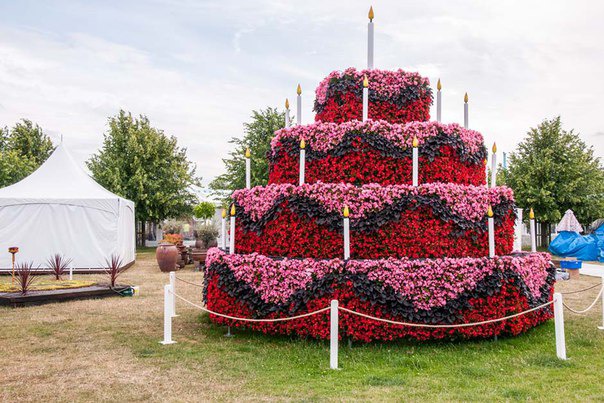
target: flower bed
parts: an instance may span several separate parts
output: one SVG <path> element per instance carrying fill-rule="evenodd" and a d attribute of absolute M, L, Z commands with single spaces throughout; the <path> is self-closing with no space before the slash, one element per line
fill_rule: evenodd
<path fill-rule="evenodd" d="M 317 87 L 314 108 L 316 113 L 315 120 L 326 122 L 343 122 L 355 119 L 360 121 L 362 117 L 362 101 L 363 77 L 367 76 L 369 84 L 369 118 L 374 119 L 381 119 L 393 122 L 426 121 L 430 119 L 429 111 L 432 100 L 432 92 L 429 86 L 429 80 L 416 73 L 410 73 L 402 70 L 388 71 L 375 69 L 358 71 L 354 68 L 349 68 L 341 72 L 337 70 L 329 74 Z"/>
<path fill-rule="evenodd" d="M 342 124 L 330 123 L 319 123 L 288 128 L 277 131 L 271 143 L 269 183 L 298 183 L 300 141 L 304 140 L 306 144 L 306 158 L 305 183 L 334 182 L 396 184 L 411 183 L 412 153 L 412 140 L 417 137 L 419 146 L 419 183 L 438 182 L 480 185 L 485 183 L 484 161 L 487 155 L 482 135 L 476 131 L 465 129 L 456 124 L 443 124 L 435 122 L 416 122 L 404 124 L 391 124 L 385 121 L 351 121 Z"/>
<path fill-rule="evenodd" d="M 474 322 L 502 317 L 534 307 L 551 300 L 553 291 L 554 271 L 547 253 L 527 253 L 491 258 L 398 259 L 360 260 L 275 259 L 257 254 L 241 255 L 230 255 L 213 248 L 208 254 L 205 282 L 204 297 L 209 309 L 232 316 L 260 318 L 288 317 L 324 308 L 331 299 L 338 299 L 341 306 L 381 318 L 414 323 L 447 324 Z M 553 314 L 549 306 L 529 314 L 494 324 L 453 329 L 429 329 L 386 324 L 340 312 L 340 335 L 361 341 L 388 340 L 404 337 L 420 339 L 443 338 L 490 337 L 501 334 L 517 334 L 550 318 Z M 235 326 L 244 326 L 270 334 L 294 334 L 326 339 L 330 333 L 328 315 L 320 314 L 311 317 L 280 323 L 246 323 L 228 320 L 212 315 L 211 319 L 217 323 Z"/>
<path fill-rule="evenodd" d="M 301 186 L 285 185 L 272 185 L 236 191 L 233 196 L 237 220 L 235 242 L 236 250 L 243 253 L 255 252 L 274 256 L 332 258 L 343 255 L 343 229 L 342 209 L 345 204 L 350 208 L 351 254 L 353 258 L 376 258 L 392 256 L 401 257 L 488 256 L 487 209 L 491 204 L 495 219 L 496 252 L 500 254 L 511 253 L 513 245 L 515 212 L 511 190 L 505 187 L 489 188 L 448 184 L 427 184 L 415 187 L 405 185 L 381 186 L 373 184 L 356 187 L 351 185 L 319 183 Z"/>

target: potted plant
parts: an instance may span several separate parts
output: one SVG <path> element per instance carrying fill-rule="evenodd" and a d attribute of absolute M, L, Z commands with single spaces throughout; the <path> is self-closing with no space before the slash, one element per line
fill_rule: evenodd
<path fill-rule="evenodd" d="M 193 252 L 193 260 L 201 264 L 205 263 L 205 260 L 207 255 L 207 251 L 211 246 L 216 246 L 216 242 L 218 234 L 218 230 L 211 224 L 203 224 L 197 229 L 197 233 L 199 238 L 201 248 L 196 248 Z"/>
<path fill-rule="evenodd" d="M 177 263 L 180 253 L 177 244 L 182 242 L 182 237 L 178 234 L 165 234 L 164 239 L 161 241 L 156 250 L 156 259 L 160 269 L 163 272 L 177 271 Z"/>

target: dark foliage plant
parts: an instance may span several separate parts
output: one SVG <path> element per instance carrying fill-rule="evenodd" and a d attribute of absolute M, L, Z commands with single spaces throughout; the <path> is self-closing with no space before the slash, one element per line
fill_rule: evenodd
<path fill-rule="evenodd" d="M 30 290 L 31 286 L 34 281 L 34 276 L 35 270 L 33 267 L 33 262 L 26 262 L 22 263 L 18 263 L 15 268 L 18 284 L 20 290 L 22 294 L 26 294 Z"/>
<path fill-rule="evenodd" d="M 72 259 L 69 259 L 58 253 L 50 257 L 47 261 L 48 267 L 51 271 L 57 281 L 62 280 L 62 276 L 68 268 L 70 263 L 72 262 Z"/>
<path fill-rule="evenodd" d="M 109 277 L 110 285 L 113 289 L 115 287 L 117 279 L 121 273 L 122 261 L 119 255 L 112 255 L 110 258 L 106 260 L 106 266 L 105 271 L 108 277 Z"/>

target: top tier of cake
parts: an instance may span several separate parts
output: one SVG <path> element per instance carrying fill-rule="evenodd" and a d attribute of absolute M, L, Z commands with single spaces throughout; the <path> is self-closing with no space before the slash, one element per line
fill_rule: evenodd
<path fill-rule="evenodd" d="M 388 71 L 375 69 L 358 71 L 354 68 L 349 68 L 343 71 L 335 71 L 329 74 L 317 87 L 314 108 L 316 115 L 315 120 L 321 122 L 343 122 L 362 119 L 362 105 L 363 81 L 366 76 L 368 80 L 368 96 L 369 100 L 368 117 L 373 120 L 383 120 L 393 123 L 402 123 L 414 121 L 428 121 L 430 117 L 430 106 L 432 102 L 432 91 L 429 85 L 429 80 L 416 73 L 406 72 L 402 70 Z"/>

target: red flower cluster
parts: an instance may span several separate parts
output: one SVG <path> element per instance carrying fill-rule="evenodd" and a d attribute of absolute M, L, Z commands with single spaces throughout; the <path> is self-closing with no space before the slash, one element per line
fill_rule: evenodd
<path fill-rule="evenodd" d="M 429 207 L 420 207 L 402 212 L 399 220 L 388 223 L 371 232 L 362 232 L 351 229 L 351 257 L 358 259 L 373 259 L 387 257 L 406 257 L 410 258 L 488 256 L 488 235 L 486 231 L 467 230 L 461 235 L 456 235 L 460 230 L 454 223 L 437 218 Z M 300 215 L 291 211 L 286 201 L 279 205 L 280 212 L 266 225 L 261 233 L 246 230 L 243 225 L 237 225 L 235 239 L 237 253 L 257 253 L 274 256 L 325 258 L 343 257 L 343 237 L 341 232 L 319 224 L 315 219 Z M 514 218 L 511 213 L 495 228 L 496 252 L 500 256 L 509 253 L 513 250 L 514 228 Z"/>
<path fill-rule="evenodd" d="M 404 123 L 414 121 L 428 121 L 430 118 L 430 113 L 431 97 L 425 97 L 406 104 L 402 107 L 388 101 L 373 101 L 369 103 L 369 108 L 368 115 L 370 119 L 377 120 L 385 120 L 392 123 Z M 343 123 L 352 120 L 362 120 L 362 99 L 352 92 L 347 92 L 339 96 L 337 100 L 333 97 L 328 99 L 322 110 L 315 115 L 315 121 Z"/>
<path fill-rule="evenodd" d="M 315 183 L 321 181 L 325 183 L 351 183 L 355 184 L 376 183 L 383 185 L 400 184 L 412 184 L 412 157 L 401 158 L 384 156 L 378 151 L 356 138 L 350 152 L 342 156 L 328 155 L 324 158 L 307 160 L 305 170 L 305 183 Z M 479 186 L 485 184 L 485 174 L 484 165 L 461 161 L 457 152 L 450 146 L 444 145 L 440 147 L 439 154 L 432 162 L 427 157 L 419 156 L 419 183 L 429 183 L 433 182 L 454 183 Z M 288 183 L 297 184 L 299 180 L 299 157 L 290 155 L 282 150 L 276 162 L 270 166 L 269 183 Z"/>
<path fill-rule="evenodd" d="M 410 338 L 419 340 L 436 339 L 445 339 L 488 338 L 498 335 L 517 335 L 549 319 L 553 316 L 549 306 L 531 313 L 503 321 L 484 325 L 455 328 L 426 328 L 387 324 L 341 311 L 339 313 L 339 338 L 348 337 L 355 341 L 369 342 L 379 340 L 393 340 L 403 338 Z M 462 319 L 455 323 L 470 323 L 499 318 L 529 309 L 528 298 L 519 291 L 518 285 L 511 281 L 505 281 L 498 292 L 487 297 L 473 298 L 468 301 L 469 308 L 461 312 Z M 210 315 L 210 319 L 217 324 L 253 329 L 268 334 L 292 334 L 302 337 L 311 337 L 319 339 L 329 339 L 329 311 L 308 317 L 284 322 L 245 322 L 226 319 L 215 315 Z M 381 318 L 404 322 L 406 321 L 393 316 L 385 311 L 382 306 L 373 304 L 356 296 L 351 283 L 334 289 L 331 294 L 308 301 L 303 308 L 297 311 L 295 315 L 311 312 L 329 306 L 331 299 L 338 299 L 340 306 L 362 313 Z M 208 309 L 235 317 L 252 318 L 254 313 L 244 302 L 230 296 L 220 287 L 218 276 L 214 275 L 208 279 L 207 296 Z M 272 313 L 265 318 L 272 318 L 294 316 Z"/>

